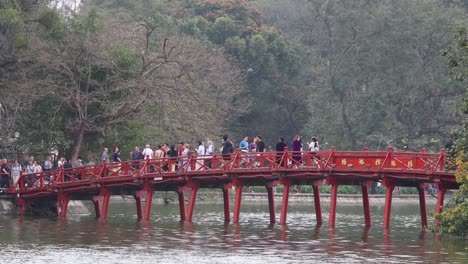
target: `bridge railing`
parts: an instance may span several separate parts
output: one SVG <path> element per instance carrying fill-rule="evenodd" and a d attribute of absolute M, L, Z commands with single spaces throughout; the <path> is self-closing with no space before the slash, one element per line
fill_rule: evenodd
<path fill-rule="evenodd" d="M 435 153 L 427 153 L 423 150 L 419 152 L 394 152 L 391 148 L 387 151 L 336 151 L 333 147 L 331 150 L 321 151 L 314 153 L 307 151 L 298 152 L 298 151 L 266 152 L 261 153 L 251 152 L 244 153 L 239 151 L 226 155 L 222 154 L 204 155 L 199 156 L 192 154 L 186 157 L 167 157 L 158 159 L 129 161 L 117 163 L 103 164 L 74 168 L 54 170 L 30 174 L 21 174 L 17 183 L 10 188 L 10 192 L 23 192 L 43 190 L 84 181 L 95 181 L 118 177 L 140 177 L 146 175 L 153 176 L 157 175 L 176 176 L 181 174 L 192 175 L 202 174 L 204 175 L 244 171 L 245 172 L 253 172 L 263 170 L 299 170 L 303 169 L 320 172 L 325 171 L 361 171 L 384 172 L 407 171 L 423 171 L 427 173 L 444 172 L 445 152 Z"/>
<path fill-rule="evenodd" d="M 17 182 L 11 187 L 11 191 L 18 191 L 25 192 L 29 191 L 46 190 L 51 187 L 55 185 L 60 177 L 60 170 L 51 170 L 38 173 L 26 173 L 20 172 L 20 176 Z"/>
<path fill-rule="evenodd" d="M 440 172 L 444 171 L 445 157 L 445 152 L 443 151 L 439 153 L 426 153 L 424 149 L 420 152 L 395 152 L 390 149 L 386 152 L 356 151 L 335 151 L 332 148 L 331 162 L 331 166 L 336 170 L 340 169 L 345 170 L 361 170 L 365 169 L 370 170 L 378 170 L 382 171 L 395 170 L 399 170 L 414 171 L 418 170 L 434 172 L 440 171 Z"/>

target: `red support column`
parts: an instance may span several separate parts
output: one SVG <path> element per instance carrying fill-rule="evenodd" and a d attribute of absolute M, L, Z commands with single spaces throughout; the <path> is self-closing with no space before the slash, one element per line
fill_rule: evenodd
<path fill-rule="evenodd" d="M 236 194 L 234 208 L 233 224 L 238 224 L 239 222 L 240 211 L 242 196 L 243 185 L 240 183 L 236 185 Z"/>
<path fill-rule="evenodd" d="M 425 191 L 423 186 L 421 185 L 420 185 L 416 188 L 418 188 L 419 196 L 420 207 L 421 221 L 422 229 L 427 229 L 428 225 L 427 216 L 426 204 L 425 199 Z"/>
<path fill-rule="evenodd" d="M 186 219 L 186 214 L 185 201 L 185 197 L 184 192 L 180 187 L 177 192 L 178 193 L 179 209 L 180 213 L 180 217 L 181 221 L 185 221 Z"/>
<path fill-rule="evenodd" d="M 443 209 L 444 196 L 446 191 L 446 187 L 441 184 L 437 184 L 438 194 L 437 201 L 436 214 L 438 214 L 442 213 Z M 440 222 L 436 219 L 434 222 L 435 225 L 438 226 L 439 226 Z"/>
<path fill-rule="evenodd" d="M 334 183 L 332 183 L 331 192 L 330 210 L 329 215 L 329 227 L 335 227 L 336 212 L 337 198 L 337 194 L 338 184 Z"/>
<path fill-rule="evenodd" d="M 321 226 L 322 224 L 322 213 L 320 201 L 320 197 L 319 186 L 317 185 L 312 185 L 314 196 L 314 201 L 316 216 L 317 226 Z"/>
<path fill-rule="evenodd" d="M 67 210 L 70 198 L 69 195 L 62 193 L 58 193 L 57 198 L 57 210 L 58 216 L 62 217 L 66 217 L 67 213 Z"/>
<path fill-rule="evenodd" d="M 108 210 L 111 193 L 107 193 L 103 195 L 103 203 L 101 213 L 101 217 L 106 219 L 108 215 Z"/>
<path fill-rule="evenodd" d="M 190 199 L 188 211 L 187 220 L 188 222 L 192 222 L 194 208 L 196 200 L 197 194 L 199 188 L 198 186 L 194 186 L 191 191 L 190 195 Z"/>
<path fill-rule="evenodd" d="M 276 222 L 275 210 L 274 195 L 273 188 L 271 185 L 267 185 L 266 187 L 268 194 L 269 211 L 270 215 L 270 223 L 273 224 Z"/>
<path fill-rule="evenodd" d="M 101 212 L 99 200 L 95 199 L 92 200 L 94 201 L 92 201 L 94 205 L 96 218 L 100 218 L 101 216 Z"/>
<path fill-rule="evenodd" d="M 365 225 L 366 227 L 370 227 L 371 225 L 371 219 L 370 208 L 368 192 L 368 186 L 366 183 L 361 185 L 363 202 L 364 215 L 365 219 Z"/>
<path fill-rule="evenodd" d="M 389 228 L 391 211 L 392 198 L 393 192 L 395 185 L 393 182 L 384 180 L 384 185 L 387 187 L 386 192 L 385 204 L 384 213 L 383 226 L 384 230 Z"/>
<path fill-rule="evenodd" d="M 229 223 L 230 221 L 230 206 L 229 193 L 229 189 L 232 187 L 229 185 L 224 185 L 222 189 L 223 193 L 224 209 L 224 213 L 225 223 Z"/>
<path fill-rule="evenodd" d="M 285 225 L 287 216 L 288 206 L 289 195 L 290 187 L 291 183 L 288 181 L 283 182 L 284 185 L 283 194 L 282 204 L 280 216 L 280 223 L 281 225 Z"/>
<path fill-rule="evenodd" d="M 93 202 L 95 207 L 96 215 L 97 218 L 107 218 L 107 217 L 109 202 L 111 194 L 110 190 L 109 190 L 105 188 L 101 188 L 100 193 L 98 196 L 94 196 L 93 198 Z M 102 201 L 102 209 L 100 206 L 100 201 Z"/>
<path fill-rule="evenodd" d="M 154 194 L 154 190 L 148 190 L 147 192 L 146 190 L 146 195 L 145 206 L 143 219 L 145 220 L 149 220 L 150 218 L 151 213 L 152 199 Z"/>
<path fill-rule="evenodd" d="M 16 207 L 19 215 L 22 216 L 26 213 L 26 210 L 28 205 L 28 201 L 21 198 L 18 198 L 15 202 Z"/>
<path fill-rule="evenodd" d="M 137 194 L 134 197 L 136 202 L 137 214 L 138 219 L 142 219 L 143 215 L 142 214 L 142 202 L 141 195 Z"/>

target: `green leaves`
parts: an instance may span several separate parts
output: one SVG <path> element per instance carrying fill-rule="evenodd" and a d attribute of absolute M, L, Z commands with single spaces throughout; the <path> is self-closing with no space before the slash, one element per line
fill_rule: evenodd
<path fill-rule="evenodd" d="M 122 71 L 127 73 L 129 78 L 137 69 L 139 57 L 135 50 L 132 49 L 127 47 L 119 46 L 120 47 L 116 47 L 112 53 L 113 59 L 117 65 Z"/>
<path fill-rule="evenodd" d="M 208 30 L 207 35 L 210 41 L 211 41 L 216 44 L 224 44 L 226 39 L 231 37 L 238 36 L 239 36 L 241 32 L 241 28 L 237 25 L 235 21 L 229 17 L 218 17 L 213 24 L 211 24 Z"/>

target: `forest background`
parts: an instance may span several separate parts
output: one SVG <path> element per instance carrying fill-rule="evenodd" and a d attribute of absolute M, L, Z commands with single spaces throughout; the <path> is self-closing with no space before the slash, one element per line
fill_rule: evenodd
<path fill-rule="evenodd" d="M 385 150 L 389 145 L 399 150 L 419 151 L 421 147 L 437 152 L 454 131 L 460 128 L 464 117 L 461 111 L 465 85 L 452 75 L 443 51 L 453 43 L 458 26 L 467 24 L 468 1 L 443 0 L 381 1 L 354 0 L 346 1 L 318 0 L 230 0 L 226 1 L 160 0 L 85 0 L 78 1 L 40 0 L 0 0 L 0 148 L 5 155 L 21 153 L 49 153 L 55 149 L 62 155 L 75 159 L 80 155 L 87 159 L 89 153 L 97 154 L 105 147 L 121 146 L 123 159 L 137 145 L 212 140 L 218 148 L 223 134 L 229 134 L 235 143 L 245 136 L 261 135 L 268 146 L 274 146 L 278 137 L 283 136 L 289 141 L 298 133 L 306 141 L 313 136 L 318 137 L 323 150 L 333 146 L 345 150 L 358 150 L 367 147 L 372 150 Z"/>

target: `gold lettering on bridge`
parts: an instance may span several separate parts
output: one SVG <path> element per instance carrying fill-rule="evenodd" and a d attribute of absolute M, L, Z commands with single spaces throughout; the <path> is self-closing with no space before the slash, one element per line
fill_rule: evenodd
<path fill-rule="evenodd" d="M 342 166 L 346 166 L 347 164 L 347 160 L 345 159 L 341 159 L 341 164 Z"/>
<path fill-rule="evenodd" d="M 407 167 L 413 168 L 413 161 L 411 160 L 409 160 L 407 164 L 409 166 Z"/>
<path fill-rule="evenodd" d="M 381 165 L 381 159 L 376 159 L 375 161 L 375 165 Z"/>
<path fill-rule="evenodd" d="M 359 159 L 359 165 L 364 165 L 365 164 L 364 159 Z"/>
<path fill-rule="evenodd" d="M 391 160 L 391 165 L 392 167 L 396 167 L 396 161 L 395 160 Z"/>

